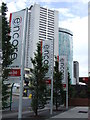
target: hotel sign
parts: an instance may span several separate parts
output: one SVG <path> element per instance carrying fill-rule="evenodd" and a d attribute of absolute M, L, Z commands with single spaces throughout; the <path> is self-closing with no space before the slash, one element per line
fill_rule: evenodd
<path fill-rule="evenodd" d="M 44 40 L 46 41 L 42 41 L 42 51 L 43 59 L 43 63 L 48 65 L 49 67 L 48 73 L 46 74 L 46 78 L 52 79 L 51 78 L 52 74 L 53 70 L 52 72 L 53 64 L 53 56 L 54 58 L 53 53 L 53 41 L 51 40 Z"/>
<path fill-rule="evenodd" d="M 22 11 L 11 13 L 10 16 L 10 24 L 11 30 L 10 34 L 11 38 L 10 43 L 11 41 L 12 46 L 14 49 L 14 51 L 12 55 L 10 56 L 13 62 L 9 67 L 10 70 L 9 75 L 9 80 L 12 80 L 13 83 L 16 77 L 16 79 L 20 80 L 21 74 L 21 70 L 22 64 L 21 66 L 22 61 L 21 63 L 22 59 L 22 49 L 23 43 L 24 29 L 25 25 L 24 27 L 25 23 L 24 25 L 25 19 L 25 11 L 27 10 L 20 10 Z M 17 81 L 19 82 L 21 81 Z"/>
<path fill-rule="evenodd" d="M 62 83 L 65 84 L 66 84 L 67 72 L 67 61 L 66 56 L 60 56 L 59 63 L 59 70 L 61 71 L 62 75 Z"/>

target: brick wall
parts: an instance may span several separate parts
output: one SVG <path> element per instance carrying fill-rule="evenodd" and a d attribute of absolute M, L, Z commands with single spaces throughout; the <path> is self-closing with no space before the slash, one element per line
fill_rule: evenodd
<path fill-rule="evenodd" d="M 89 98 L 71 98 L 69 101 L 69 106 L 88 106 L 89 104 L 90 100 L 87 99 Z"/>

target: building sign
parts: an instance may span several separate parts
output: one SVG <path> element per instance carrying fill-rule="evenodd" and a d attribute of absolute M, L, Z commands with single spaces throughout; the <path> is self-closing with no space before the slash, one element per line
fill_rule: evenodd
<path fill-rule="evenodd" d="M 16 77 L 21 76 L 21 70 L 19 69 L 11 69 L 9 73 L 9 76 L 15 77 L 18 76 Z"/>
<path fill-rule="evenodd" d="M 24 29 L 25 25 L 24 27 L 25 19 L 25 11 L 27 10 L 20 10 L 22 11 L 11 13 L 10 16 L 10 23 L 11 31 L 10 33 L 11 39 L 10 41 L 14 49 L 14 51 L 12 55 L 10 56 L 13 61 L 13 62 L 9 67 L 10 71 L 9 74 L 9 78 L 13 80 L 13 76 L 15 81 L 15 77 L 20 80 L 21 72 L 21 68 L 22 54 L 23 39 L 24 33 Z"/>
<path fill-rule="evenodd" d="M 47 79 L 49 80 L 46 80 L 46 84 L 50 84 L 49 85 L 51 84 L 51 79 Z"/>
<path fill-rule="evenodd" d="M 52 75 L 52 72 L 53 68 L 52 70 L 53 66 L 53 41 L 51 40 L 44 40 L 46 41 L 42 41 L 42 51 L 43 59 L 43 63 L 48 65 L 49 67 L 48 74 L 47 72 L 46 77 L 50 79 Z"/>
<path fill-rule="evenodd" d="M 87 84 L 89 80 L 89 77 L 79 77 L 79 82 L 82 82 Z"/>
<path fill-rule="evenodd" d="M 63 84 L 63 90 L 66 91 L 66 84 Z"/>
<path fill-rule="evenodd" d="M 62 75 L 62 83 L 65 84 L 66 84 L 67 74 L 67 61 L 66 56 L 60 56 L 59 63 L 59 70 L 61 71 Z"/>

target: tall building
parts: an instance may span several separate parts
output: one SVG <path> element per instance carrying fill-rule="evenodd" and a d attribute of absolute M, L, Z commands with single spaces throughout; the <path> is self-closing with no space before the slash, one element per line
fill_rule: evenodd
<path fill-rule="evenodd" d="M 71 80 L 71 84 L 73 84 L 73 34 L 70 30 L 62 28 L 59 28 L 59 55 L 60 59 L 62 56 L 67 60 L 65 60 L 67 63 L 67 67 L 69 70 Z"/>
<path fill-rule="evenodd" d="M 53 40 L 54 38 L 54 54 L 57 55 L 58 55 L 58 11 L 54 10 L 51 10 L 47 8 L 42 7 L 38 4 L 34 4 L 33 7 L 32 5 L 28 11 L 28 19 L 27 24 L 28 22 L 27 28 L 27 32 L 26 47 L 26 54 L 25 67 L 29 68 L 32 67 L 32 63 L 31 62 L 30 57 L 34 58 L 34 53 L 36 50 L 38 41 L 45 40 Z"/>
<path fill-rule="evenodd" d="M 79 65 L 78 61 L 73 61 L 73 75 L 77 85 L 78 83 L 79 85 Z"/>

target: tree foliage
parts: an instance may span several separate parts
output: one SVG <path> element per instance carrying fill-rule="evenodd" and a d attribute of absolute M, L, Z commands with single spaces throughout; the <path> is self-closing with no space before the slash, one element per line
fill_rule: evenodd
<path fill-rule="evenodd" d="M 31 57 L 32 65 L 33 63 L 33 67 L 34 68 L 30 69 L 31 73 L 31 78 L 30 78 L 32 81 L 32 103 L 31 103 L 33 111 L 34 111 L 37 116 L 38 112 L 37 111 L 39 107 L 45 107 L 46 101 L 46 94 L 47 90 L 46 87 L 45 76 L 48 71 L 48 66 L 44 64 L 43 63 L 43 59 L 41 51 L 41 45 L 40 41 L 37 45 L 37 49 L 35 53 L 34 54 L 35 56 L 33 60 Z"/>
<path fill-rule="evenodd" d="M 6 81 L 8 79 L 8 75 L 9 71 L 7 68 L 11 63 L 12 65 L 12 61 L 10 56 L 13 52 L 14 50 L 10 42 L 11 37 L 10 34 L 10 28 L 9 23 L 6 16 L 7 14 L 8 9 L 6 4 L 3 2 L 2 3 L 1 9 L 2 17 L 2 56 L 3 54 L 2 58 L 3 62 L 2 63 L 2 108 L 8 107 L 6 106 L 8 105 L 7 101 L 10 95 L 9 91 L 8 90 L 8 85 L 3 83 L 5 82 L 3 81 Z"/>
<path fill-rule="evenodd" d="M 62 74 L 59 69 L 59 62 L 57 58 L 55 56 L 55 60 L 54 73 L 54 86 L 53 90 L 54 100 L 54 104 L 56 107 L 56 111 L 60 105 L 61 104 L 64 102 L 63 97 L 64 99 L 64 94 L 62 82 Z"/>

